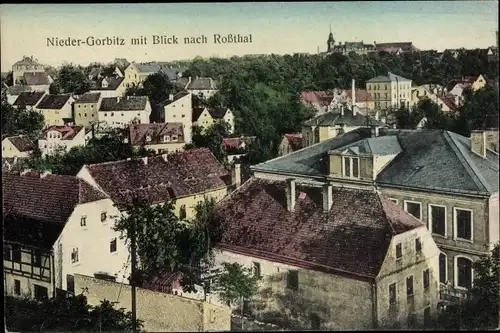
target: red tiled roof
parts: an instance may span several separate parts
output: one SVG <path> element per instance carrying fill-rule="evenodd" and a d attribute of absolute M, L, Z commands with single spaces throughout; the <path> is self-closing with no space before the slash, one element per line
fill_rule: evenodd
<path fill-rule="evenodd" d="M 9 173 L 3 173 L 3 180 L 2 184 L 3 196 L 3 212 L 4 216 L 15 216 L 28 218 L 49 223 L 65 224 L 73 211 L 76 205 L 107 198 L 107 196 L 90 185 L 86 182 L 73 176 L 59 175 L 54 175 L 50 174 L 43 177 L 38 172 L 31 172 L 24 175 Z"/>
<path fill-rule="evenodd" d="M 240 147 L 243 143 L 246 145 L 250 144 L 254 141 L 256 137 L 238 137 L 234 138 L 223 138 L 222 142 L 222 146 L 226 148 L 240 148 Z"/>
<path fill-rule="evenodd" d="M 304 91 L 300 93 L 300 97 L 305 104 L 318 104 L 322 106 L 328 106 L 332 101 L 334 97 L 331 93 L 324 91 Z"/>
<path fill-rule="evenodd" d="M 103 191 L 109 194 L 113 201 L 122 209 L 130 204 L 133 196 L 138 196 L 153 204 L 165 202 L 175 198 L 198 194 L 222 188 L 226 186 L 224 179 L 228 177 L 228 173 L 219 163 L 208 148 L 197 148 L 166 155 L 96 164 L 86 166 L 90 174 Z"/>
<path fill-rule="evenodd" d="M 439 98 L 443 103 L 444 104 L 451 110 L 449 111 L 458 112 L 459 110 L 459 109 L 457 105 L 455 104 L 454 99 L 454 95 L 452 98 L 440 96 Z"/>
<path fill-rule="evenodd" d="M 294 213 L 287 210 L 286 187 L 284 182 L 252 178 L 218 205 L 217 212 L 222 221 L 223 236 L 219 245 L 220 249 L 313 270 L 318 270 L 334 274 L 344 274 L 353 278 L 370 280 L 377 276 L 387 252 L 392 236 L 424 226 L 422 222 L 410 215 L 375 191 L 333 187 L 333 203 L 330 212 L 323 212 L 321 188 L 296 186 L 296 204 Z"/>
<path fill-rule="evenodd" d="M 46 139 L 48 131 L 56 131 L 62 134 L 62 140 L 71 140 L 85 127 L 81 126 L 60 126 L 54 125 L 44 130 L 41 137 L 45 139 Z"/>
<path fill-rule="evenodd" d="M 367 91 L 366 89 L 357 89 L 356 88 L 355 93 L 356 102 L 371 102 L 372 100 L 371 96 Z M 347 89 L 345 90 L 347 97 L 347 98 L 351 98 L 352 94 L 352 89 Z"/>
<path fill-rule="evenodd" d="M 285 134 L 285 136 L 287 139 L 289 143 L 289 144 L 293 151 L 303 148 L 302 138 L 302 134 L 300 133 L 294 133 L 292 134 Z"/>
<path fill-rule="evenodd" d="M 167 143 L 162 140 L 164 136 L 169 136 L 171 141 L 168 141 L 168 143 L 183 143 L 184 141 L 183 128 L 183 123 L 154 123 L 152 124 L 133 124 L 129 125 L 128 130 L 128 134 L 131 145 L 135 146 L 139 146 L 149 144 L 154 144 Z M 151 141 L 147 143 L 146 138 L 148 135 L 151 137 Z M 177 140 L 172 141 L 172 136 L 177 136 Z"/>

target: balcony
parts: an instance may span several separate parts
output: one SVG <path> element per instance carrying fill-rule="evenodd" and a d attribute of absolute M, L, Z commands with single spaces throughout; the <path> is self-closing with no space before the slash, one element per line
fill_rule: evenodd
<path fill-rule="evenodd" d="M 441 284 L 439 292 L 441 301 L 444 301 L 452 303 L 457 303 L 468 298 L 468 295 L 466 290 L 462 290 L 453 288 L 451 285 L 445 285 Z"/>

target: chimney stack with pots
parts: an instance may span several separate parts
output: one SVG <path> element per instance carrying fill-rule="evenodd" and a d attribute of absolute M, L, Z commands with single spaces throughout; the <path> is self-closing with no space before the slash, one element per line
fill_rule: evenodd
<path fill-rule="evenodd" d="M 476 154 L 484 158 L 486 158 L 487 154 L 487 145 L 486 134 L 484 130 L 475 130 L 471 131 L 471 151 Z"/>
<path fill-rule="evenodd" d="M 375 125 L 371 127 L 371 137 L 378 137 L 379 135 L 379 126 Z"/>
<path fill-rule="evenodd" d="M 287 188 L 286 186 L 287 206 L 287 210 L 291 212 L 293 212 L 295 208 L 296 200 L 295 186 L 296 184 L 295 179 L 288 179 L 286 180 Z"/>
<path fill-rule="evenodd" d="M 169 94 L 169 100 L 172 101 L 173 101 L 174 95 L 173 94 Z"/>
<path fill-rule="evenodd" d="M 340 105 L 341 116 L 344 116 L 344 106 L 342 105 Z"/>
<path fill-rule="evenodd" d="M 323 211 L 326 212 L 330 211 L 331 208 L 333 203 L 333 186 L 330 184 L 324 184 L 323 187 Z"/>
<path fill-rule="evenodd" d="M 239 163 L 235 163 L 233 167 L 233 170 L 232 181 L 236 188 L 238 188 L 241 184 L 241 166 Z"/>

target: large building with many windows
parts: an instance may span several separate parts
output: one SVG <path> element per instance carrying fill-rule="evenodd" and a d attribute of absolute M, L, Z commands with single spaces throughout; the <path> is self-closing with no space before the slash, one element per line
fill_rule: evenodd
<path fill-rule="evenodd" d="M 366 82 L 366 89 L 370 95 L 374 104 L 375 109 L 380 110 L 386 110 L 392 108 L 409 107 L 412 97 L 412 80 L 396 75 L 388 71 L 388 74 L 375 77 Z"/>

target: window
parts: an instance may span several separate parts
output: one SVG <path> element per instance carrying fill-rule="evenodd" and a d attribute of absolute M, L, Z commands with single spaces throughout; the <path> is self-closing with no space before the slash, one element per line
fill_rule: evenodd
<path fill-rule="evenodd" d="M 107 117 L 107 113 L 104 113 L 104 116 Z"/>
<path fill-rule="evenodd" d="M 260 263 L 256 262 L 253 262 L 253 269 L 254 277 L 259 278 L 261 278 L 261 268 Z"/>
<path fill-rule="evenodd" d="M 84 113 L 84 117 L 87 117 L 87 113 Z"/>
<path fill-rule="evenodd" d="M 288 271 L 287 280 L 287 288 L 294 290 L 298 290 L 298 282 L 299 284 L 298 277 L 298 271 L 296 270 L 290 270 Z"/>
<path fill-rule="evenodd" d="M 19 245 L 13 245 L 12 248 L 12 261 L 21 263 L 21 250 Z"/>
<path fill-rule="evenodd" d="M 389 304 L 392 305 L 396 304 L 397 302 L 396 284 L 397 283 L 392 283 L 389 287 Z"/>
<path fill-rule="evenodd" d="M 105 222 L 107 218 L 107 214 L 106 212 L 102 212 L 101 215 L 101 222 Z"/>
<path fill-rule="evenodd" d="M 79 255 L 78 248 L 73 248 L 71 255 L 71 262 L 74 263 L 78 263 L 79 259 Z"/>
<path fill-rule="evenodd" d="M 472 210 L 464 209 L 454 208 L 455 214 L 455 234 L 457 238 L 468 240 L 473 240 L 472 229 L 473 227 L 472 222 L 473 224 Z"/>
<path fill-rule="evenodd" d="M 20 280 L 15 279 L 14 282 L 14 294 L 17 295 L 21 295 L 21 284 Z"/>
<path fill-rule="evenodd" d="M 401 259 L 402 257 L 402 245 L 403 244 L 399 243 L 397 244 L 396 245 L 396 259 Z"/>
<path fill-rule="evenodd" d="M 41 265 L 41 260 L 42 262 L 41 256 L 41 252 L 38 250 L 36 250 L 32 252 L 32 265 L 35 266 L 40 267 Z"/>
<path fill-rule="evenodd" d="M 67 291 L 73 293 L 74 293 L 74 276 L 69 274 L 68 273 L 66 277 L 67 283 Z"/>
<path fill-rule="evenodd" d="M 184 205 L 183 204 L 180 208 L 179 218 L 181 219 L 185 219 L 187 215 L 186 210 L 186 206 Z"/>
<path fill-rule="evenodd" d="M 117 251 L 117 240 L 118 239 L 114 238 L 110 241 L 110 253 L 113 253 Z"/>
<path fill-rule="evenodd" d="M 445 284 L 447 281 L 447 256 L 443 253 L 442 252 L 439 256 L 439 275 L 440 283 L 441 283 Z"/>
<path fill-rule="evenodd" d="M 416 240 L 415 238 L 415 248 L 417 253 L 421 252 L 422 250 L 422 246 L 421 239 L 419 236 Z"/>
<path fill-rule="evenodd" d="M 446 207 L 443 206 L 429 205 L 429 213 L 430 219 L 429 228 L 432 233 L 444 236 L 446 236 Z"/>
<path fill-rule="evenodd" d="M 389 198 L 389 200 L 393 202 L 394 204 L 398 204 L 399 200 L 398 202 L 398 199 L 393 198 Z"/>
<path fill-rule="evenodd" d="M 315 330 L 319 330 L 321 325 L 321 321 L 318 315 L 314 314 L 311 314 L 310 318 L 311 324 L 311 329 Z"/>
<path fill-rule="evenodd" d="M 359 159 L 355 157 L 344 157 L 343 162 L 344 160 L 344 168 L 343 166 L 344 172 L 344 176 L 346 177 L 359 178 Z"/>
<path fill-rule="evenodd" d="M 411 313 L 409 314 L 408 315 L 407 322 L 408 328 L 416 328 L 417 323 L 416 316 L 416 315 Z"/>
<path fill-rule="evenodd" d="M 48 289 L 45 287 L 34 284 L 34 295 L 36 300 L 43 300 L 48 298 Z"/>
<path fill-rule="evenodd" d="M 430 277 L 430 273 L 429 269 L 425 269 L 423 272 L 423 282 L 424 290 L 428 290 L 429 288 L 430 280 L 429 282 Z"/>
<path fill-rule="evenodd" d="M 414 295 L 413 284 L 413 276 L 408 276 L 406 280 L 407 292 L 407 296 L 409 297 Z"/>
<path fill-rule="evenodd" d="M 81 218 L 81 222 L 80 223 L 82 227 L 86 227 L 86 216 L 82 216 Z"/>
<path fill-rule="evenodd" d="M 417 202 L 409 201 L 405 201 L 404 204 L 405 211 L 409 213 L 418 219 L 421 219 L 421 203 Z"/>
<path fill-rule="evenodd" d="M 455 277 L 456 275 L 455 282 L 456 286 L 461 288 L 468 289 L 472 288 L 472 262 L 470 259 L 463 257 L 457 257 L 456 260 L 456 268 Z"/>
<path fill-rule="evenodd" d="M 81 113 L 78 113 L 78 117 L 81 118 Z"/>

